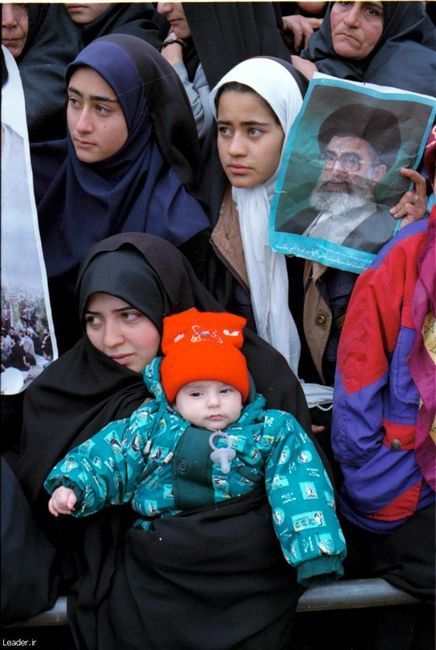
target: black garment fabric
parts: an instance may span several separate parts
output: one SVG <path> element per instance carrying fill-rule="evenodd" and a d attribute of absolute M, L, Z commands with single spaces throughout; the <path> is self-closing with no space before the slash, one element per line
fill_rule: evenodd
<path fill-rule="evenodd" d="M 31 149 L 35 191 L 42 244 L 49 282 L 50 297 L 59 351 L 64 352 L 78 340 L 78 333 L 73 326 L 76 321 L 73 302 L 74 285 L 80 261 L 92 245 L 108 236 L 121 232 L 149 232 L 167 239 L 177 246 L 183 245 L 193 264 L 206 252 L 209 221 L 201 205 L 188 190 L 195 192 L 199 167 L 199 148 L 192 111 L 181 82 L 173 69 L 154 48 L 135 36 L 116 34 L 97 39 L 81 51 L 67 71 L 67 82 L 79 66 L 85 65 L 93 69 L 110 85 L 120 102 L 128 128 L 128 138 L 120 150 L 106 160 L 94 163 L 82 163 L 76 155 L 71 137 L 61 141 L 36 144 Z"/>
<path fill-rule="evenodd" d="M 116 33 L 129 34 L 140 38 L 158 49 L 162 41 L 160 34 L 159 24 L 155 21 L 156 11 L 151 3 L 144 3 L 142 2 L 134 3 L 115 2 L 106 11 L 90 23 L 83 25 L 75 25 L 79 30 L 83 46 L 85 46 L 95 39 L 103 36 Z"/>
<path fill-rule="evenodd" d="M 1 602 L 1 622 L 2 626 L 18 624 L 53 606 L 57 594 L 58 580 L 56 576 L 56 551 L 39 528 L 16 477 L 5 459 L 1 457 L 1 588 L 0 592 Z"/>
<path fill-rule="evenodd" d="M 192 34 L 192 38 L 198 58 L 203 67 L 210 89 L 232 68 L 243 60 L 256 56 L 272 56 L 289 60 L 290 53 L 282 36 L 280 13 L 272 2 L 206 2 L 204 3 L 184 3 L 183 8 Z"/>
<path fill-rule="evenodd" d="M 337 56 L 333 48 L 330 24 L 330 15 L 333 3 L 329 3 L 321 28 L 310 39 L 308 47 L 300 56 L 315 63 L 319 71 L 340 78 L 389 86 L 433 96 L 436 96 L 436 31 L 426 11 L 424 3 L 409 1 L 394 1 L 383 3 L 384 21 L 383 31 L 379 41 L 369 56 L 359 62 Z"/>
<path fill-rule="evenodd" d="M 80 38 L 64 9 L 62 4 L 27 4 L 29 27 L 28 35 L 24 49 L 17 61 L 25 97 L 27 122 L 30 142 L 34 142 L 61 139 L 66 136 L 65 108 L 66 104 L 65 85 L 65 73 L 68 66 L 80 50 Z"/>
<path fill-rule="evenodd" d="M 118 550 L 112 582 L 92 612 L 89 607 L 89 591 L 86 577 L 78 598 L 71 597 L 73 633 L 79 642 L 77 647 L 89 650 L 127 650 L 176 648 L 180 650 L 243 650 L 286 649 L 298 597 L 303 590 L 296 584 L 295 572 L 285 561 L 273 529 L 272 516 L 265 495 L 254 493 L 210 507 L 155 521 L 149 531 L 128 528 Z"/>
<path fill-rule="evenodd" d="M 416 512 L 409 520 L 388 535 L 370 533 L 352 524 L 346 520 L 341 521 L 348 547 L 348 555 L 345 565 L 345 577 L 352 578 L 381 577 L 390 583 L 422 601 L 434 605 L 436 592 L 435 575 L 435 504 Z"/>

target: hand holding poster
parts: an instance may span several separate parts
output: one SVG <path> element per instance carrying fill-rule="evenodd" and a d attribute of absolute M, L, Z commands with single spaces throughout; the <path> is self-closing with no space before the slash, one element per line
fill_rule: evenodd
<path fill-rule="evenodd" d="M 274 250 L 319 262 L 327 266 L 358 273 L 368 267 L 378 250 L 393 236 L 400 226 L 400 220 L 394 219 L 389 211 L 407 190 L 409 181 L 399 173 L 401 167 L 417 168 L 427 137 L 435 118 L 436 100 L 430 97 L 385 87 L 345 81 L 317 73 L 311 82 L 298 118 L 295 122 L 287 140 L 276 187 L 270 218 L 270 244 Z"/>

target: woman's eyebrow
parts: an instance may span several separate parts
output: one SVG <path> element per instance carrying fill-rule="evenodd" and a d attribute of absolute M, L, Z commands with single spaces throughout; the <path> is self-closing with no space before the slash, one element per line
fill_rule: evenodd
<path fill-rule="evenodd" d="M 246 126 L 266 126 L 270 123 L 268 122 L 262 122 L 254 120 L 248 120 L 241 122 L 241 125 Z M 217 124 L 220 125 L 224 125 L 231 124 L 231 120 L 217 120 Z"/>
<path fill-rule="evenodd" d="M 106 102 L 119 103 L 118 102 L 117 98 L 112 98 L 104 96 L 92 95 L 88 95 L 89 99 L 93 101 L 101 101 Z M 78 96 L 83 98 L 85 96 L 83 93 L 73 86 L 69 85 L 68 87 L 68 91 L 77 94 Z"/>

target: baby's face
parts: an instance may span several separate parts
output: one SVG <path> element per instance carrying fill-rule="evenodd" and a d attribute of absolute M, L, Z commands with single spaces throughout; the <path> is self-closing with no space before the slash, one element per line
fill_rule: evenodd
<path fill-rule="evenodd" d="M 174 405 L 183 418 L 192 423 L 194 426 L 212 431 L 222 430 L 239 419 L 243 407 L 241 393 L 232 386 L 215 380 L 200 380 L 184 385 L 177 394 Z"/>

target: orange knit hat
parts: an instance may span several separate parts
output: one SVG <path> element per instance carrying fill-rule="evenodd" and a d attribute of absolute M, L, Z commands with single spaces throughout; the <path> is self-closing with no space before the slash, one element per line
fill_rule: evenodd
<path fill-rule="evenodd" d="M 173 403 L 177 393 L 184 384 L 199 380 L 211 380 L 220 381 L 236 388 L 242 395 L 243 402 L 247 399 L 249 392 L 249 376 L 245 358 L 240 349 L 243 343 L 243 329 L 246 323 L 244 318 L 226 312 L 201 312 L 194 308 L 163 318 L 163 332 L 161 345 L 164 356 L 161 365 L 161 381 L 169 403 Z"/>

